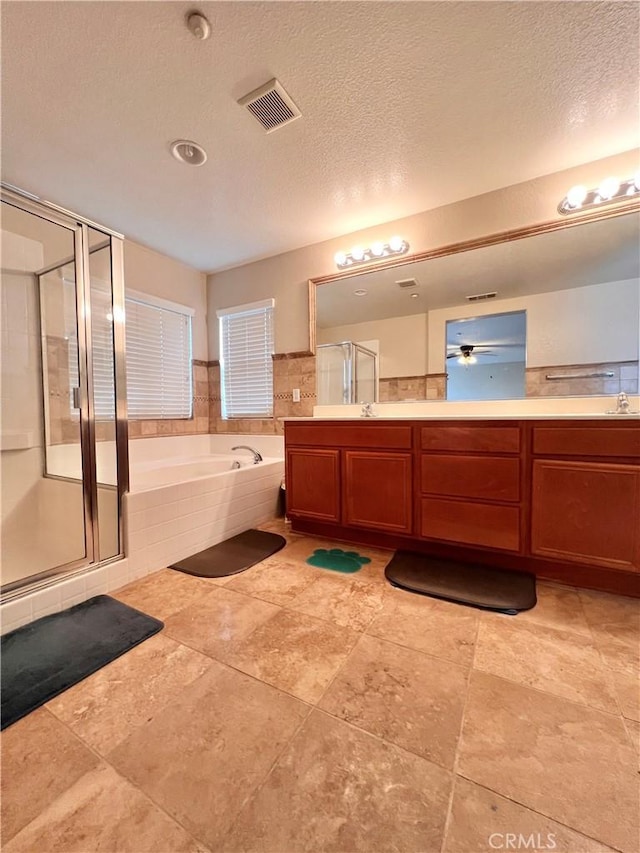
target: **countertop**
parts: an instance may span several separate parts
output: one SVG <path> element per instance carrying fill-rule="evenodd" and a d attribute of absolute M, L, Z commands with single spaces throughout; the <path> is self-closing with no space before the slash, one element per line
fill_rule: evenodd
<path fill-rule="evenodd" d="M 342 421 L 363 422 L 408 420 L 415 421 L 432 421 L 436 420 L 445 421 L 456 420 L 467 421 L 508 420 L 598 420 L 618 422 L 640 422 L 640 414 L 619 415 L 600 413 L 581 413 L 575 414 L 558 413 L 554 414 L 518 414 L 514 415 L 500 414 L 468 415 L 457 414 L 445 415 L 392 415 L 368 417 L 356 416 L 346 416 L 286 417 L 277 419 L 285 422 Z"/>

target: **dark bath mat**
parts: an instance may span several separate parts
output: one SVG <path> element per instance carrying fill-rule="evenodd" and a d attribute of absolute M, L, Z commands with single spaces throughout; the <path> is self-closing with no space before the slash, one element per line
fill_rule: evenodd
<path fill-rule="evenodd" d="M 2 660 L 1 683 L 2 692 L 1 713 L 1 728 L 5 728 L 112 661 L 162 629 L 163 623 L 106 595 L 99 595 L 59 613 L 47 616 L 4 635 L 0 641 Z"/>
<path fill-rule="evenodd" d="M 536 603 L 536 579 L 532 573 L 510 571 L 477 564 L 469 564 L 398 550 L 385 570 L 385 576 L 394 585 L 411 591 L 476 607 L 513 614 L 533 608 Z"/>
<path fill-rule="evenodd" d="M 194 555 L 183 559 L 170 567 L 194 576 L 211 578 L 227 576 L 242 572 L 282 549 L 286 544 L 286 539 L 279 535 L 266 531 L 250 529 Z"/>

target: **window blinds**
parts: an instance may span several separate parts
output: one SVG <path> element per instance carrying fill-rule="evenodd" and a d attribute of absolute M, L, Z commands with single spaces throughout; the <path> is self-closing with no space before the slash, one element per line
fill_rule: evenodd
<path fill-rule="evenodd" d="M 190 418 L 192 413 L 192 382 L 191 315 L 133 298 L 126 297 L 126 352 L 128 416 L 133 419 L 169 419 Z"/>
<path fill-rule="evenodd" d="M 273 413 L 273 316 L 274 300 L 259 302 L 218 311 L 220 341 L 222 416 L 226 418 L 253 417 L 271 417 Z"/>

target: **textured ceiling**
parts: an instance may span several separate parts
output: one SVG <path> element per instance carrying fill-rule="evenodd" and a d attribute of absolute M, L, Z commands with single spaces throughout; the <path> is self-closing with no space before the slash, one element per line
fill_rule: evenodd
<path fill-rule="evenodd" d="M 421 261 L 390 269 L 367 273 L 346 280 L 320 285 L 317 289 L 317 326 L 326 328 L 413 314 L 465 304 L 468 295 L 497 291 L 496 312 L 500 311 L 498 300 L 617 281 L 640 278 L 640 254 L 638 248 L 638 235 L 640 231 L 640 215 L 632 213 L 623 216 L 430 260 Z M 400 290 L 395 281 L 414 277 L 418 283 L 419 298 L 411 298 L 411 290 Z M 356 296 L 354 290 L 365 289 L 367 296 Z"/>
<path fill-rule="evenodd" d="M 191 4 L 168 2 L 14 2 L 2 3 L 3 179 L 79 212 L 199 268 L 211 270 L 299 247 L 630 149 L 637 145 L 639 28 L 637 3 L 546 2 L 500 3 L 413 2 L 206 2 L 198 6 L 212 20 L 212 38 L 200 43 L 189 34 L 182 21 Z M 302 118 L 268 136 L 236 100 L 275 75 L 302 110 Z M 207 149 L 210 160 L 201 168 L 185 167 L 171 158 L 167 145 L 176 138 L 193 138 Z"/>

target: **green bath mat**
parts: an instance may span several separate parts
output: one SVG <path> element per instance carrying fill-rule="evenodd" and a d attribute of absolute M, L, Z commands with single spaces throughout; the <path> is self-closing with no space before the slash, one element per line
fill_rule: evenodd
<path fill-rule="evenodd" d="M 356 552 L 352 551 L 347 552 L 341 549 L 316 549 L 312 555 L 306 560 L 306 564 L 343 573 L 354 573 L 360 570 L 363 565 L 372 562 L 369 558 L 362 556 Z"/>

